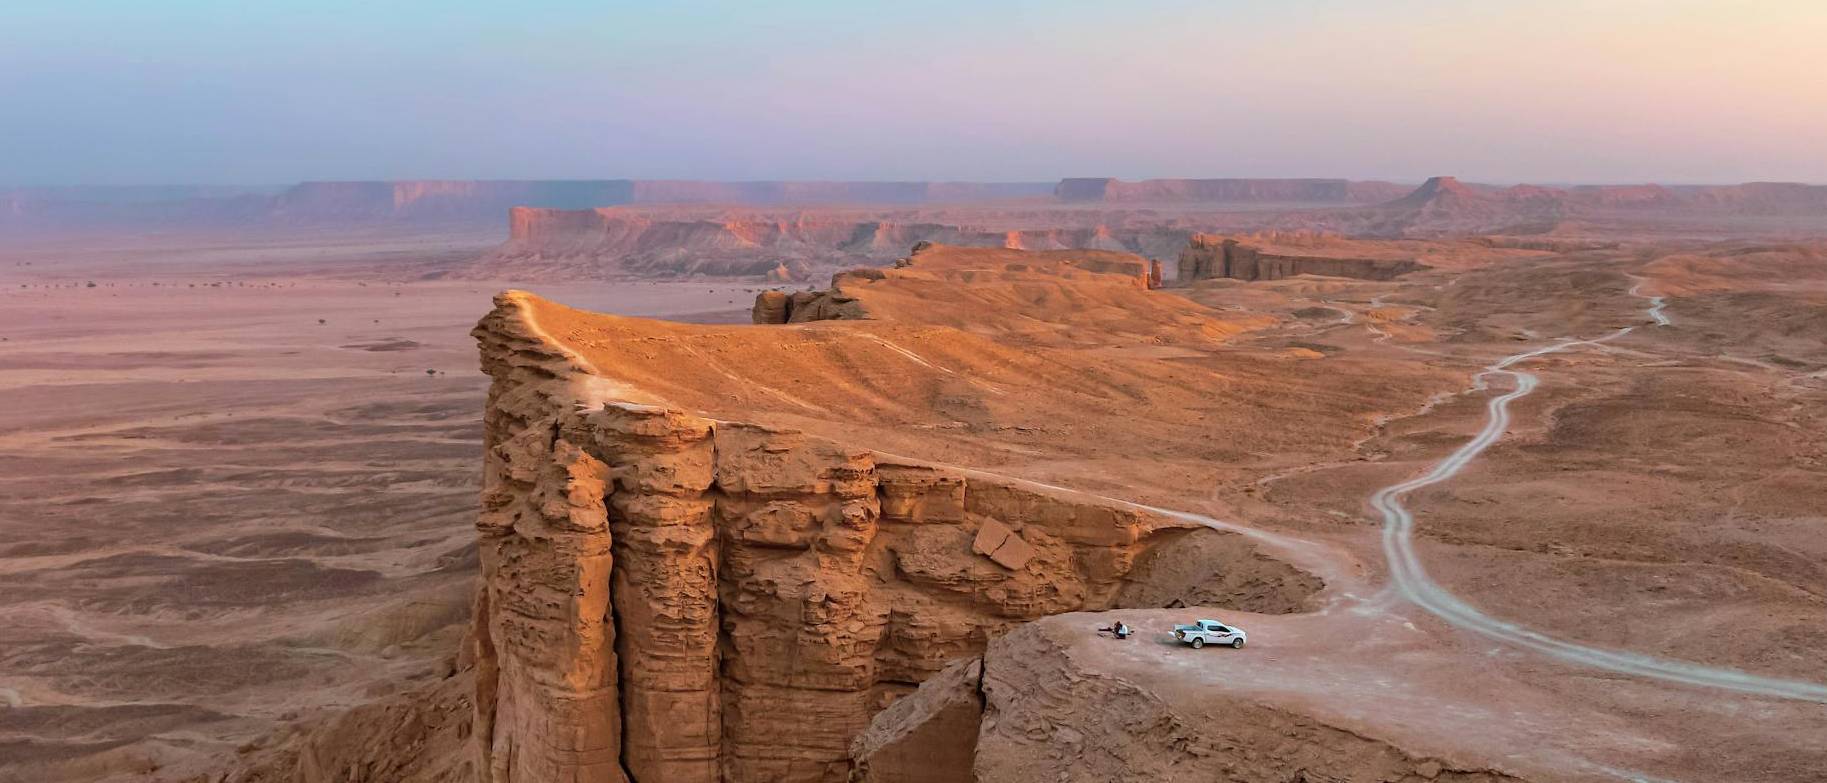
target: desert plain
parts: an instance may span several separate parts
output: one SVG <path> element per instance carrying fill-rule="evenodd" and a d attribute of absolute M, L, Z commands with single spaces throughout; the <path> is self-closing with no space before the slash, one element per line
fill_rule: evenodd
<path fill-rule="evenodd" d="M 0 780 L 1114 780 L 1118 779 L 1804 781 L 1827 767 L 1827 245 L 1810 191 L 1538 193 L 1441 181 L 1316 195 L 1279 191 L 1248 205 L 1170 187 L 1083 204 L 1083 184 L 987 204 L 649 205 L 483 221 L 29 234 L 0 252 Z M 1171 638 L 1172 625 L 1207 615 L 1248 629 L 1245 648 L 1192 650 Z M 1118 618 L 1141 631 L 1125 642 L 1095 632 Z"/>

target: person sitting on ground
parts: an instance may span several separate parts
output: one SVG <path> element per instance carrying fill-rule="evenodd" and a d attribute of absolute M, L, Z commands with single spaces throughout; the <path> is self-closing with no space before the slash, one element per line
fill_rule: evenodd
<path fill-rule="evenodd" d="M 1114 635 L 1120 639 L 1125 638 L 1130 634 L 1130 630 L 1122 621 L 1118 620 L 1114 625 L 1112 629 Z"/>

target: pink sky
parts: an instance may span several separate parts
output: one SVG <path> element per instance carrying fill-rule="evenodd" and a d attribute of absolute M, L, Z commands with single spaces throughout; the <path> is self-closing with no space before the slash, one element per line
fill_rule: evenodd
<path fill-rule="evenodd" d="M 1497 2 L 1389 0 L 1082 2 L 775 3 L 527 1 L 510 13 L 486 4 L 333 0 L 247 4 L 192 0 L 161 3 L 24 1 L 0 29 L 0 103 L 0 184 L 258 182 L 351 178 L 1053 179 L 1062 176 L 1334 176 L 1415 180 L 1437 172 L 1494 182 L 1726 182 L 1767 179 L 1827 181 L 1827 2 L 1655 0 Z"/>

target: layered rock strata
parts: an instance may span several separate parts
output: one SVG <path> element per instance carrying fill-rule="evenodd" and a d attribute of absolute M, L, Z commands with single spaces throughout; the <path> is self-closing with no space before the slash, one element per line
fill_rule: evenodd
<path fill-rule="evenodd" d="M 1097 250 L 1167 255 L 1192 235 L 1190 230 L 1151 219 L 1124 226 L 1125 215 L 1103 215 L 1076 210 L 1002 212 L 990 208 L 933 214 L 918 210 L 819 209 L 752 210 L 616 207 L 579 210 L 521 207 L 509 210 L 510 238 L 491 254 L 452 274 L 462 277 L 499 279 L 532 276 L 580 278 L 638 275 L 688 275 L 767 276 L 783 265 L 816 266 L 866 265 L 890 262 L 917 242 L 1024 250 Z"/>
<path fill-rule="evenodd" d="M 1137 567 L 1195 533 L 1228 541 L 1242 562 L 1254 548 L 1246 540 L 1122 505 L 1095 503 L 1017 483 L 914 462 L 777 428 L 705 418 L 662 405 L 642 404 L 538 327 L 538 301 L 508 292 L 476 330 L 484 368 L 494 379 L 487 412 L 483 509 L 478 521 L 483 582 L 476 620 L 476 732 L 484 781 L 618 780 L 651 781 L 843 781 L 850 773 L 849 745 L 881 708 L 1018 623 L 1061 612 L 1122 606 Z M 1267 560 L 1261 581 L 1286 582 L 1298 605 L 1310 587 L 1287 565 Z M 1149 598 L 1193 588 L 1143 588 Z"/>
<path fill-rule="evenodd" d="M 1186 249 L 1181 252 L 1178 261 L 1178 275 L 1181 282 L 1218 278 L 1229 278 L 1253 281 L 1279 279 L 1304 274 L 1374 280 L 1386 280 L 1427 267 L 1414 260 L 1297 255 L 1269 252 L 1231 238 L 1203 234 L 1194 236 Z"/>

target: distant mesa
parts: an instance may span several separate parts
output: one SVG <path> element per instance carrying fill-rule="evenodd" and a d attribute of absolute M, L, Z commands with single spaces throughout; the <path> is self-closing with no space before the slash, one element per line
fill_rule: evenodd
<path fill-rule="evenodd" d="M 1772 182 L 1731 185 L 1593 185 L 1568 187 L 1480 185 L 1441 175 L 1415 188 L 1389 182 L 1318 178 L 1170 178 L 1130 181 L 1098 176 L 1045 182 L 570 180 L 430 180 L 309 182 L 274 188 L 189 186 L 20 188 L 0 192 L 0 233 L 161 229 L 256 229 L 396 225 L 494 232 L 513 209 L 514 256 L 597 276 L 647 268 L 686 273 L 764 275 L 779 260 L 843 266 L 864 259 L 886 260 L 914 240 L 1034 249 L 1087 248 L 1170 255 L 1194 232 L 1304 230 L 1347 236 L 1386 237 L 1624 233 L 1785 236 L 1820 236 L 1827 213 L 1827 186 Z"/>
<path fill-rule="evenodd" d="M 0 192 L 0 229 L 80 229 L 147 226 L 220 227 L 392 223 L 469 225 L 495 228 L 510 208 L 582 209 L 645 204 L 804 205 L 843 204 L 902 205 L 969 203 L 1049 196 L 1055 185 L 1049 182 L 974 182 L 708 181 L 607 179 L 603 180 L 424 180 L 304 182 L 285 188 L 231 188 L 196 186 L 24 188 Z"/>
<path fill-rule="evenodd" d="M 620 207 L 574 210 L 515 207 L 510 212 L 510 239 L 488 255 L 446 274 L 461 279 L 607 279 L 701 275 L 766 277 L 774 282 L 798 281 L 847 267 L 888 264 L 917 243 L 1029 250 L 1099 250 L 1171 258 L 1193 232 L 1155 220 L 1109 225 L 1100 214 L 1066 210 L 1007 209 L 988 204 L 977 208 L 871 209 L 848 207 L 765 209 L 738 208 Z"/>
<path fill-rule="evenodd" d="M 1268 178 L 1246 179 L 1153 179 L 1131 182 L 1110 178 L 1069 178 L 1061 181 L 1052 191 L 1059 200 L 1069 202 L 1276 204 L 1282 205 L 1371 203 L 1395 198 L 1406 190 L 1394 183 L 1337 179 L 1282 179 Z"/>
<path fill-rule="evenodd" d="M 1489 200 L 1485 194 L 1451 176 L 1436 176 L 1428 179 L 1420 186 L 1402 198 L 1391 202 L 1391 206 L 1421 206 L 1445 200 L 1467 199 L 1477 201 Z"/>
<path fill-rule="evenodd" d="M 1183 282 L 1222 278 L 1238 279 L 1248 281 L 1281 279 L 1298 275 L 1314 275 L 1384 281 L 1428 267 L 1411 258 L 1386 258 L 1347 254 L 1327 254 L 1312 250 L 1297 252 L 1270 250 L 1257 245 L 1245 244 L 1234 238 L 1201 234 L 1193 237 L 1188 247 L 1178 258 L 1178 279 Z"/>
<path fill-rule="evenodd" d="M 771 289 L 758 294 L 750 314 L 755 324 L 780 324 L 832 320 L 892 319 L 944 321 L 935 312 L 933 296 L 944 295 L 955 313 L 961 311 L 977 325 L 998 319 L 1019 318 L 1034 322 L 1054 321 L 1072 315 L 1073 309 L 1050 309 L 1043 291 L 1069 288 L 1100 291 L 1107 296 L 1121 296 L 1113 287 L 1144 291 L 1159 285 L 1156 263 L 1134 254 L 1097 250 L 1026 251 L 997 248 L 949 246 L 922 241 L 889 269 L 867 268 L 848 270 L 834 275 L 828 289 L 790 292 Z M 1025 296 L 1007 296 L 1013 285 L 1025 286 Z"/>
<path fill-rule="evenodd" d="M 1748 183 L 1737 185 L 1669 186 L 1651 184 L 1579 186 L 1560 188 L 1533 185 L 1495 186 L 1464 183 L 1449 175 L 1431 178 L 1405 196 L 1377 206 L 1384 216 L 1361 233 L 1410 236 L 1439 236 L 1489 233 L 1510 234 L 1557 233 L 1584 225 L 1607 225 L 1641 231 L 1703 231 L 1729 226 L 1739 232 L 1821 233 L 1818 224 L 1773 222 L 1769 219 L 1827 217 L 1827 187 L 1794 183 Z"/>

